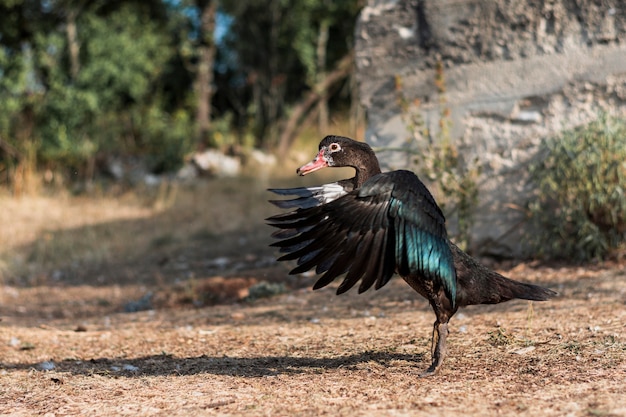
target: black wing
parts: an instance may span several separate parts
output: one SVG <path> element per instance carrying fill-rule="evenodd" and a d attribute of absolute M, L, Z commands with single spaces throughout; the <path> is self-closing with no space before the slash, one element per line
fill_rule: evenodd
<path fill-rule="evenodd" d="M 337 294 L 345 292 L 361 280 L 359 294 L 374 285 L 377 290 L 387 283 L 395 271 L 404 276 L 414 274 L 440 282 L 454 301 L 456 294 L 456 279 L 451 252 L 448 245 L 444 216 L 431 195 L 415 174 L 409 171 L 394 171 L 377 175 L 366 181 L 362 187 L 328 203 L 299 209 L 293 212 L 274 216 L 268 219 L 269 224 L 282 230 L 273 235 L 281 240 L 273 244 L 286 253 L 278 260 L 297 260 L 298 266 L 290 272 L 294 274 L 316 268 L 316 273 L 325 273 L 315 284 L 314 289 L 324 287 L 342 274 L 347 274 L 338 289 Z"/>

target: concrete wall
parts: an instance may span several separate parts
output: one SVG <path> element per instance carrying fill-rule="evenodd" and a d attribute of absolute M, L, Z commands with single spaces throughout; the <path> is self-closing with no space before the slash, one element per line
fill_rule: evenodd
<path fill-rule="evenodd" d="M 407 147 L 419 149 L 419 144 L 411 140 L 398 100 L 395 80 L 397 76 L 403 83 L 402 95 L 411 102 L 418 98 L 420 105 L 411 109 L 421 114 L 430 130 L 436 133 L 440 117 L 439 95 L 435 82 L 435 68 L 438 61 L 444 65 L 447 107 L 451 110 L 451 137 L 467 161 L 476 160 L 481 169 L 479 203 L 475 213 L 471 248 L 475 253 L 520 256 L 526 253 L 519 236 L 525 226 L 522 209 L 532 197 L 532 186 L 528 181 L 528 165 L 536 156 L 541 141 L 564 129 L 583 124 L 595 118 L 600 110 L 626 117 L 626 1 L 622 0 L 517 0 L 369 0 L 360 17 L 356 33 L 357 72 L 362 103 L 368 111 L 369 126 L 366 138 L 374 147 L 389 148 Z M 384 166 L 394 169 L 407 166 L 407 156 L 401 152 L 383 151 L 378 153 Z"/>

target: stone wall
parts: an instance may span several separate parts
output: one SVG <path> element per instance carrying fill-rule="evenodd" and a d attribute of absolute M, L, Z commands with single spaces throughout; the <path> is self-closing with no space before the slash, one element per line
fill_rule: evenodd
<path fill-rule="evenodd" d="M 479 203 L 475 210 L 471 250 L 476 253 L 518 257 L 526 252 L 519 237 L 524 227 L 524 208 L 532 194 L 532 186 L 528 180 L 528 165 L 536 156 L 540 143 L 561 130 L 583 124 L 597 117 L 599 110 L 626 117 L 626 0 L 369 0 L 360 17 L 356 32 L 357 73 L 362 103 L 367 109 L 369 123 L 366 140 L 375 147 L 392 149 L 407 147 L 419 150 L 419 144 L 410 138 L 405 110 L 399 105 L 396 81 L 401 80 L 403 97 L 411 103 L 419 101 L 419 107 L 413 106 L 408 112 L 419 112 L 431 133 L 438 130 L 441 108 L 438 89 L 434 81 L 437 62 L 443 64 L 446 90 L 445 97 L 452 124 L 450 136 L 467 161 L 475 161 L 481 168 Z M 392 169 L 407 166 L 407 153 L 381 150 L 379 155 L 384 166 Z"/>

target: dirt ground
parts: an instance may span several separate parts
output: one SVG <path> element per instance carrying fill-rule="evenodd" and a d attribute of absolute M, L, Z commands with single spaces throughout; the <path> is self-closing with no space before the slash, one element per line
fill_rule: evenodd
<path fill-rule="evenodd" d="M 548 302 L 515 301 L 493 306 L 471 306 L 452 318 L 448 358 L 441 374 L 431 378 L 417 377 L 429 365 L 431 328 L 434 317 L 429 305 L 398 278 L 379 291 L 335 296 L 332 288 L 312 292 L 313 276 L 287 277 L 287 265 L 276 265 L 263 218 L 275 211 L 267 204 L 254 203 L 267 199 L 265 178 L 250 182 L 220 181 L 183 189 L 160 189 L 150 200 L 127 195 L 95 198 L 59 197 L 0 198 L 3 209 L 0 218 L 0 414 L 20 416 L 109 415 L 158 416 L 214 415 L 233 416 L 436 416 L 467 415 L 626 416 L 626 278 L 625 265 L 617 262 L 586 266 L 542 266 L 532 263 L 494 265 L 511 278 L 544 285 L 559 291 L 560 297 Z"/>

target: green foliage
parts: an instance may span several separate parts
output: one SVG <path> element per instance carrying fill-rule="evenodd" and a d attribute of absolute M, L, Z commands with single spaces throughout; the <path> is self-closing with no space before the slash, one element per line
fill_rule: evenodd
<path fill-rule="evenodd" d="M 544 142 L 541 154 L 543 159 L 531 167 L 532 177 L 537 186 L 536 195 L 529 205 L 530 218 L 533 223 L 533 234 L 527 237 L 541 255 L 548 258 L 561 258 L 581 260 L 601 259 L 626 241 L 626 121 L 604 115 L 585 126 L 563 132 L 557 137 Z"/>
<path fill-rule="evenodd" d="M 0 131 L 0 135 L 5 137 L 10 134 L 15 115 L 20 111 L 25 103 L 22 97 L 25 95 L 27 87 L 26 78 L 26 70 L 25 55 L 13 55 L 6 49 L 0 48 L 0 98 Z"/>
<path fill-rule="evenodd" d="M 249 83 L 241 94 L 250 96 L 246 104 L 234 109 L 238 112 L 244 111 L 253 134 L 257 139 L 257 145 L 273 145 L 278 138 L 276 127 L 289 112 L 290 104 L 295 102 L 314 84 L 319 73 L 330 68 L 351 50 L 357 13 L 363 2 L 359 0 L 340 1 L 308 0 L 293 1 L 281 0 L 250 0 L 221 2 L 222 10 L 234 19 L 231 28 L 220 49 L 229 51 L 224 56 L 235 55 L 238 66 L 235 71 L 234 78 L 247 79 Z M 326 68 L 318 68 L 316 44 L 322 27 L 328 27 L 329 38 L 326 54 Z"/>
<path fill-rule="evenodd" d="M 97 7 L 84 9 L 76 19 L 77 37 L 80 52 L 78 72 L 72 76 L 68 61 L 69 39 L 63 30 L 35 31 L 23 48 L 24 54 L 9 53 L 3 48 L 0 57 L 0 89 L 7 98 L 0 106 L 0 132 L 19 150 L 35 148 L 35 159 L 54 169 L 78 174 L 82 177 L 92 175 L 93 158 L 100 152 L 125 152 L 150 155 L 155 170 L 166 170 L 179 165 L 185 152 L 189 152 L 189 130 L 181 127 L 182 123 L 190 123 L 189 118 L 164 113 L 155 85 L 162 73 L 162 69 L 173 54 L 169 39 L 158 23 L 140 10 L 141 6 L 123 3 L 118 9 L 104 14 Z M 30 129 L 15 123 L 32 114 Z M 19 141 L 22 136 L 27 142 Z"/>
<path fill-rule="evenodd" d="M 439 94 L 439 126 L 436 134 L 432 133 L 425 124 L 419 109 L 420 103 L 418 99 L 411 104 L 403 95 L 403 85 L 401 77 L 396 77 L 396 91 L 398 95 L 398 103 L 411 136 L 410 140 L 418 144 L 419 148 L 416 159 L 416 165 L 421 177 L 432 183 L 442 193 L 442 198 L 436 199 L 447 217 L 456 215 L 458 230 L 454 240 L 463 250 L 468 247 L 471 239 L 470 232 L 473 221 L 473 214 L 478 200 L 478 186 L 477 181 L 480 174 L 480 169 L 476 163 L 468 163 L 459 152 L 457 147 L 450 138 L 450 128 L 452 124 L 450 117 L 450 110 L 447 104 L 445 80 L 442 64 L 438 63 L 436 70 L 435 84 Z"/>
<path fill-rule="evenodd" d="M 0 48 L 0 183 L 11 183 L 15 177 L 19 176 L 20 189 L 31 188 L 27 180 L 35 169 L 38 142 L 30 139 L 30 134 L 35 128 L 35 115 L 38 109 L 38 100 L 40 95 L 35 86 L 29 84 L 29 69 L 32 65 L 32 51 L 28 48 L 24 48 L 23 54 L 14 54 L 9 48 Z"/>
<path fill-rule="evenodd" d="M 82 46 L 83 64 L 75 84 L 65 80 L 52 84 L 47 95 L 45 115 L 52 118 L 48 124 L 57 131 L 44 132 L 44 143 L 50 143 L 58 152 L 83 158 L 90 156 L 111 141 L 118 142 L 120 137 L 136 136 L 136 127 L 125 122 L 128 116 L 121 109 L 137 112 L 136 108 L 146 107 L 152 99 L 149 95 L 151 86 L 159 75 L 160 69 L 171 54 L 166 40 L 154 22 L 142 19 L 127 6 L 104 18 L 91 14 L 86 14 L 81 22 L 79 34 L 84 41 Z M 55 146 L 67 135 L 72 136 L 67 142 L 74 147 Z M 113 138 L 108 129 L 119 136 Z M 107 123 L 102 123 L 99 118 L 104 118 Z"/>
<path fill-rule="evenodd" d="M 36 167 L 50 169 L 56 174 L 71 173 L 72 180 L 91 180 L 96 162 L 111 153 L 145 157 L 155 173 L 175 169 L 198 140 L 198 86 L 211 82 L 213 98 L 210 108 L 212 144 L 220 146 L 241 145 L 269 148 L 276 139 L 281 120 L 311 87 L 323 66 L 330 68 L 351 49 L 355 21 L 362 0 L 339 2 L 316 0 L 289 1 L 285 0 L 227 2 L 184 0 L 169 3 L 160 0 L 92 2 L 45 2 L 18 0 L 0 1 L 0 182 L 8 184 L 15 183 L 19 170 L 36 173 Z M 227 26 L 226 35 L 217 37 L 218 47 L 212 80 L 200 85 L 198 68 L 206 47 L 217 33 L 203 33 L 208 17 L 202 13 L 217 4 L 217 24 L 221 32 Z M 328 28 L 329 37 L 324 65 L 316 60 L 320 27 Z"/>
<path fill-rule="evenodd" d="M 173 52 L 166 35 L 156 22 L 149 20 L 148 16 L 142 16 L 128 5 L 104 18 L 93 14 L 86 15 L 80 27 L 80 38 L 86 40 L 81 48 L 84 62 L 78 77 L 77 84 L 83 88 L 97 92 L 99 109 L 108 109 L 130 103 L 143 101 L 160 74 L 164 65 L 170 58 Z"/>
<path fill-rule="evenodd" d="M 153 105 L 143 111 L 136 110 L 134 121 L 138 130 L 142 132 L 141 143 L 141 153 L 147 157 L 148 166 L 151 171 L 155 173 L 171 172 L 181 167 L 185 156 L 191 152 L 195 144 L 193 132 L 194 126 L 188 113 L 183 111 L 177 111 L 173 115 L 163 111 L 162 106 Z"/>

